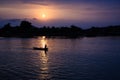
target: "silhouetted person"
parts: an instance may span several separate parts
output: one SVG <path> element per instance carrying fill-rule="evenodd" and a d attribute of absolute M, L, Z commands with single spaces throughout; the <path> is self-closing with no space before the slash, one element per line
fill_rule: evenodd
<path fill-rule="evenodd" d="M 46 50 L 47 46 L 45 43 L 45 48 Z"/>
<path fill-rule="evenodd" d="M 44 49 L 45 47 L 45 54 L 47 54 L 48 49 L 46 43 Z"/>

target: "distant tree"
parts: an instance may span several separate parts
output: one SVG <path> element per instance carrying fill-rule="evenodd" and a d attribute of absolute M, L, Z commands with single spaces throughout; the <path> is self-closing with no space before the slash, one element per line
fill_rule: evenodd
<path fill-rule="evenodd" d="M 7 25 L 6 23 L 2 29 L 7 30 L 11 29 L 12 28 L 10 23 L 7 23 Z"/>
<path fill-rule="evenodd" d="M 30 22 L 26 21 L 22 21 L 20 25 L 21 28 L 26 29 L 33 27 Z"/>
<path fill-rule="evenodd" d="M 74 30 L 83 30 L 79 27 L 74 25 L 71 25 L 70 28 Z"/>

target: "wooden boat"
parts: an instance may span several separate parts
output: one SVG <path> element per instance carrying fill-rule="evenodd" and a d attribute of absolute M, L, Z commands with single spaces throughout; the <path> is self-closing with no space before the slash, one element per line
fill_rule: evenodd
<path fill-rule="evenodd" d="M 45 48 L 33 47 L 33 50 L 41 50 L 48 51 L 48 48 Z"/>

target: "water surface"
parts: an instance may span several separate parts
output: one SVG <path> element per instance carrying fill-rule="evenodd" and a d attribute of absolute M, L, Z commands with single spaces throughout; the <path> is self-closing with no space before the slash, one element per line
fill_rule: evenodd
<path fill-rule="evenodd" d="M 0 38 L 0 80 L 119 80 L 120 78 L 120 37 L 100 37 L 86 38 L 88 37 L 74 39 L 62 38 L 51 38 L 40 37 L 36 38 Z M 42 51 L 33 50 L 34 45 L 36 47 L 43 47 L 46 43 L 49 49 L 48 52 Z"/>

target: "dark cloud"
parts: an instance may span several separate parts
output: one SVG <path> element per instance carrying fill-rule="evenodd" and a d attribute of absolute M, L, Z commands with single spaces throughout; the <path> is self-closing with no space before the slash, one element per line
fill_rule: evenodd
<path fill-rule="evenodd" d="M 83 5 L 87 4 L 86 5 L 90 4 L 88 5 L 95 5 L 103 7 L 104 6 L 109 6 L 107 7 L 114 6 L 118 6 L 120 9 L 120 5 L 118 4 L 120 4 L 120 0 L 98 0 L 100 1 L 96 0 L 0 0 L 0 5 L 2 6 L 6 5 L 5 6 L 9 5 L 20 4 L 30 4 L 41 5 L 45 5 L 43 6 L 47 5 L 45 6 L 50 5 L 54 5 L 52 4 L 56 5 L 60 5 L 58 6 L 62 5 L 60 6 L 65 5 L 73 5 L 73 7 L 76 6 Z"/>
<path fill-rule="evenodd" d="M 48 3 L 44 0 L 21 0 L 22 3 L 27 4 L 31 4 L 44 5 L 48 5 L 50 3 Z"/>
<path fill-rule="evenodd" d="M 18 4 L 18 2 L 27 3 L 37 4 L 46 3 L 50 3 L 63 4 L 71 4 L 74 3 L 72 4 L 76 3 L 80 3 L 78 4 L 83 3 L 99 3 L 97 4 L 101 3 L 108 4 L 113 4 L 114 3 L 119 4 L 120 2 L 120 0 L 98 0 L 100 1 L 96 0 L 0 0 L 0 4 L 9 4 L 13 3 L 13 4 L 17 2 Z"/>

